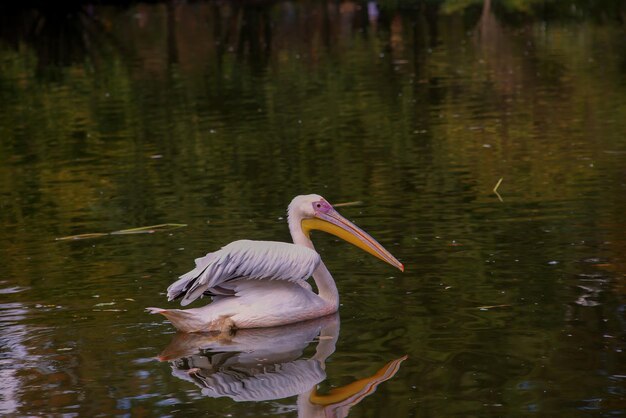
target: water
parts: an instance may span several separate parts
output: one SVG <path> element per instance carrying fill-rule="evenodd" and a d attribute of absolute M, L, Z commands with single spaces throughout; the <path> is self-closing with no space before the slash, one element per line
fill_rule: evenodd
<path fill-rule="evenodd" d="M 210 369 L 186 371 L 195 364 L 218 364 L 222 373 L 258 377 L 259 365 L 243 363 L 252 357 L 271 372 L 304 367 L 316 379 L 300 381 L 322 394 L 375 374 L 388 362 L 407 356 L 394 374 L 349 409 L 349 416 L 622 416 L 626 407 L 624 389 L 626 238 L 626 93 L 623 4 L 617 2 L 591 8 L 582 2 L 538 4 L 521 11 L 498 4 L 418 3 L 287 2 L 239 4 L 199 2 L 4 10 L 0 39 L 0 374 L 0 415 L 152 416 L 207 414 L 211 416 L 291 416 L 311 414 L 307 398 L 278 384 L 286 396 L 252 402 L 211 396 L 193 376 L 211 376 Z M 363 201 L 339 210 L 369 232 L 406 265 L 405 274 L 332 237 L 316 233 L 314 241 L 338 283 L 342 306 L 333 326 L 310 324 L 287 331 L 259 335 L 259 345 L 231 354 L 227 342 L 194 342 L 183 357 L 171 363 L 156 358 L 178 341 L 170 324 L 143 311 L 146 306 L 169 306 L 163 293 L 169 282 L 192 267 L 193 259 L 238 238 L 289 240 L 284 210 L 294 195 L 314 192 L 335 203 Z M 60 241 L 57 237 L 180 222 L 188 227 L 155 233 Z"/>

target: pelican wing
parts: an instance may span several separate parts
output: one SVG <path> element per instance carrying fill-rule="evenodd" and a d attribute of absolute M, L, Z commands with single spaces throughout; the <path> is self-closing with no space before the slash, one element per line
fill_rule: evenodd
<path fill-rule="evenodd" d="M 225 295 L 232 294 L 221 285 L 238 278 L 297 281 L 303 281 L 310 277 L 320 261 L 320 255 L 315 251 L 303 246 L 280 242 L 240 240 L 231 243 L 217 251 L 195 260 L 196 266 L 193 270 L 183 275 L 174 283 L 168 287 L 168 300 L 172 300 L 182 297 L 181 305 L 185 306 L 195 300 L 206 292 L 215 295 Z"/>

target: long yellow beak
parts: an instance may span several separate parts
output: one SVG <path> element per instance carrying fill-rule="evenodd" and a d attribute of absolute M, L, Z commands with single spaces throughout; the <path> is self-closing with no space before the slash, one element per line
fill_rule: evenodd
<path fill-rule="evenodd" d="M 386 249 L 367 233 L 341 215 L 325 201 L 326 205 L 319 211 L 315 210 L 315 218 L 303 219 L 301 222 L 302 229 L 308 238 L 311 230 L 320 230 L 334 235 L 354 245 L 397 268 L 404 272 L 404 266 L 390 253 Z"/>

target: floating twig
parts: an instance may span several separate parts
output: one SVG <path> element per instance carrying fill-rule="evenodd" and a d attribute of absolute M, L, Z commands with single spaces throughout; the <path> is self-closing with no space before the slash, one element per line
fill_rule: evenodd
<path fill-rule="evenodd" d="M 186 224 L 158 224 L 160 225 L 147 226 L 134 228 L 114 231 L 109 234 L 113 235 L 134 234 L 143 233 L 153 233 L 162 230 L 167 230 L 180 228 L 186 226 Z"/>
<path fill-rule="evenodd" d="M 56 238 L 54 239 L 58 241 L 65 240 L 75 240 L 88 239 L 95 238 L 103 236 L 108 235 L 108 233 L 84 233 L 86 234 L 82 234 L 67 236 Z"/>
<path fill-rule="evenodd" d="M 333 204 L 333 207 L 339 207 L 354 206 L 363 204 L 363 202 L 361 201 L 354 201 L 350 202 L 345 202 L 341 203 Z"/>
<path fill-rule="evenodd" d="M 508 304 L 499 304 L 501 305 L 496 305 L 482 306 L 475 308 L 481 310 L 486 310 L 496 308 L 510 307 L 512 305 Z"/>
<path fill-rule="evenodd" d="M 188 225 L 186 224 L 179 224 L 169 223 L 167 224 L 163 224 L 120 230 L 111 232 L 95 233 L 88 233 L 54 238 L 58 241 L 73 240 L 79 240 L 96 238 L 108 235 L 122 235 L 133 234 L 152 233 L 185 227 Z"/>
<path fill-rule="evenodd" d="M 502 183 L 503 179 L 503 177 L 499 179 L 497 183 L 493 189 L 493 191 L 501 202 L 503 202 L 503 200 L 501 196 L 500 195 L 497 190 L 501 183 Z"/>

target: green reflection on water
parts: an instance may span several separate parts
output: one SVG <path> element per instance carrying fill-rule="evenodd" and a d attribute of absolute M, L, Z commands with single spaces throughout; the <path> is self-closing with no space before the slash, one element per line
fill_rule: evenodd
<path fill-rule="evenodd" d="M 423 416 L 582 415 L 591 410 L 605 415 L 623 410 L 625 229 L 626 101 L 623 3 L 606 1 L 605 7 L 535 2 L 519 11 L 513 2 L 382 3 L 375 11 L 364 3 L 270 3 L 250 6 L 200 2 L 191 4 L 80 7 L 67 11 L 12 10 L 4 22 L 0 49 L 0 245 L 4 261 L 0 266 L 0 373 L 6 384 L 0 397 L 0 411 L 21 415 L 77 412 L 82 415 L 195 413 L 210 410 L 218 414 L 289 414 L 272 402 L 250 404 L 207 398 L 152 360 L 170 340 L 171 327 L 141 312 L 144 307 L 162 303 L 164 288 L 202 254 L 238 238 L 289 240 L 284 209 L 295 194 L 316 192 L 334 202 L 361 200 L 365 205 L 342 208 L 342 212 L 372 234 L 408 267 L 403 276 L 331 237 L 315 236 L 315 243 L 341 288 L 342 330 L 332 362 L 332 385 L 343 386 L 395 356 L 410 354 L 397 376 L 351 411 L 351 416 Z M 54 242 L 57 237 L 164 223 L 186 223 L 189 227 L 163 234 L 107 237 L 96 241 Z M 500 177 L 502 202 L 491 192 Z M 294 399 L 276 401 L 288 409 Z"/>

